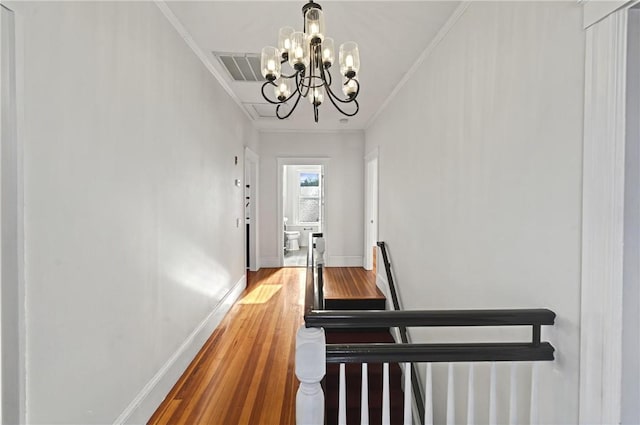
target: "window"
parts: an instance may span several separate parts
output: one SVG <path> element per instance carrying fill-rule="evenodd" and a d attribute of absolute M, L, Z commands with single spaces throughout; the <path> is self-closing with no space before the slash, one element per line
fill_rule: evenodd
<path fill-rule="evenodd" d="M 298 211 L 298 223 L 319 223 L 320 219 L 320 210 L 321 204 L 320 199 L 321 191 L 320 182 L 321 178 L 320 173 L 314 172 L 300 172 L 298 175 L 298 203 L 297 207 Z"/>

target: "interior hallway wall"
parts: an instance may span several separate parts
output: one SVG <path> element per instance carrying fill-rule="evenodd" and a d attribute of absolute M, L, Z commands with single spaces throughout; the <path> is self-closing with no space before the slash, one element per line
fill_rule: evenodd
<path fill-rule="evenodd" d="M 184 352 L 197 347 L 213 316 L 244 283 L 244 229 L 235 222 L 243 217 L 243 190 L 234 185 L 234 179 L 243 179 L 243 143 L 253 143 L 249 122 L 152 2 L 6 2 L 19 19 L 21 96 L 18 100 L 24 119 L 19 130 L 24 152 L 26 317 L 27 325 L 27 420 L 33 424 L 103 424 L 121 420 L 143 423 L 154 402 L 145 399 L 150 386 L 163 384 L 162 376 L 184 361 Z M 161 398 L 171 387 L 160 389 Z"/>
<path fill-rule="evenodd" d="M 582 145 L 585 38 L 582 29 L 581 5 L 571 2 L 473 2 L 366 133 L 367 153 L 379 145 L 379 238 L 388 244 L 402 301 L 406 309 L 522 308 L 547 307 L 557 312 L 556 326 L 543 330 L 543 337 L 556 347 L 556 362 L 540 365 L 540 423 L 577 423 L 578 411 Z M 528 340 L 531 330 L 495 331 L 475 329 L 443 332 L 437 330 L 412 333 L 415 340 L 444 341 L 507 339 Z M 456 365 L 458 394 L 457 421 L 466 419 L 466 365 Z M 445 422 L 446 371 L 437 367 L 436 422 Z M 477 402 L 478 422 L 488 421 L 486 370 L 477 371 L 477 387 L 486 386 Z M 508 421 L 508 368 L 499 368 L 500 384 L 507 392 L 500 395 L 498 423 Z M 525 365 L 521 365 L 520 377 L 519 422 L 527 422 Z"/>
<path fill-rule="evenodd" d="M 277 218 L 277 197 L 279 188 L 277 186 L 277 157 L 308 157 L 329 158 L 329 163 L 325 172 L 325 207 L 327 235 L 327 266 L 361 266 L 363 254 L 363 231 L 362 218 L 364 213 L 363 182 L 364 134 L 360 132 L 322 133 L 261 132 L 260 137 L 260 218 L 260 243 L 261 267 L 278 267 L 278 232 L 283 230 Z"/>

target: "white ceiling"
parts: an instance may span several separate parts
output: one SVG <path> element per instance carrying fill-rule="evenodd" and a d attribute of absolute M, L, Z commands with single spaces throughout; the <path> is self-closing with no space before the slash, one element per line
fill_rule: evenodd
<path fill-rule="evenodd" d="M 320 107 L 319 123 L 314 123 L 312 106 L 304 98 L 289 119 L 258 118 L 252 105 L 266 103 L 260 92 L 261 82 L 234 82 L 211 52 L 259 53 L 264 45 L 276 46 L 279 27 L 291 26 L 301 31 L 303 23 L 301 9 L 305 1 L 237 1 L 174 1 L 166 3 L 182 28 L 197 46 L 215 74 L 224 80 L 236 98 L 252 117 L 256 128 L 278 130 L 348 130 L 364 129 L 372 118 L 458 6 L 458 1 L 319 1 L 324 11 L 327 36 L 334 38 L 337 47 L 345 41 L 355 41 L 359 44 L 361 64 L 359 78 L 361 89 L 359 96 L 360 112 L 345 124 L 338 121 L 343 118 L 328 101 Z M 339 86 L 335 90 L 341 94 Z"/>

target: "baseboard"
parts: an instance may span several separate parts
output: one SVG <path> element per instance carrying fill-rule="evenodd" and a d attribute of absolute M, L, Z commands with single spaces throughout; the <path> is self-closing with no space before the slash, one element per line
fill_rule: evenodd
<path fill-rule="evenodd" d="M 114 424 L 135 424 L 146 423 L 164 399 L 218 325 L 246 287 L 246 275 L 243 275 L 240 279 L 227 293 L 207 316 L 185 340 L 179 348 L 159 370 L 114 422 Z"/>
<path fill-rule="evenodd" d="M 326 263 L 326 267 L 363 267 L 363 256 L 328 256 Z"/>
<path fill-rule="evenodd" d="M 260 268 L 274 268 L 281 267 L 280 260 L 278 257 L 261 257 L 259 262 Z"/>

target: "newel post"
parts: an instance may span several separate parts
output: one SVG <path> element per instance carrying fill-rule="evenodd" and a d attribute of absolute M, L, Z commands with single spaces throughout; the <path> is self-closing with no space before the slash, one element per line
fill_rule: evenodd
<path fill-rule="evenodd" d="M 295 372 L 300 383 L 296 398 L 296 425 L 324 425 L 324 394 L 320 382 L 326 373 L 326 346 L 324 328 L 306 328 L 303 324 L 297 333 L 296 344 Z"/>
<path fill-rule="evenodd" d="M 316 256 L 316 264 L 324 264 L 325 243 L 325 239 L 322 237 L 318 237 L 315 242 Z"/>

